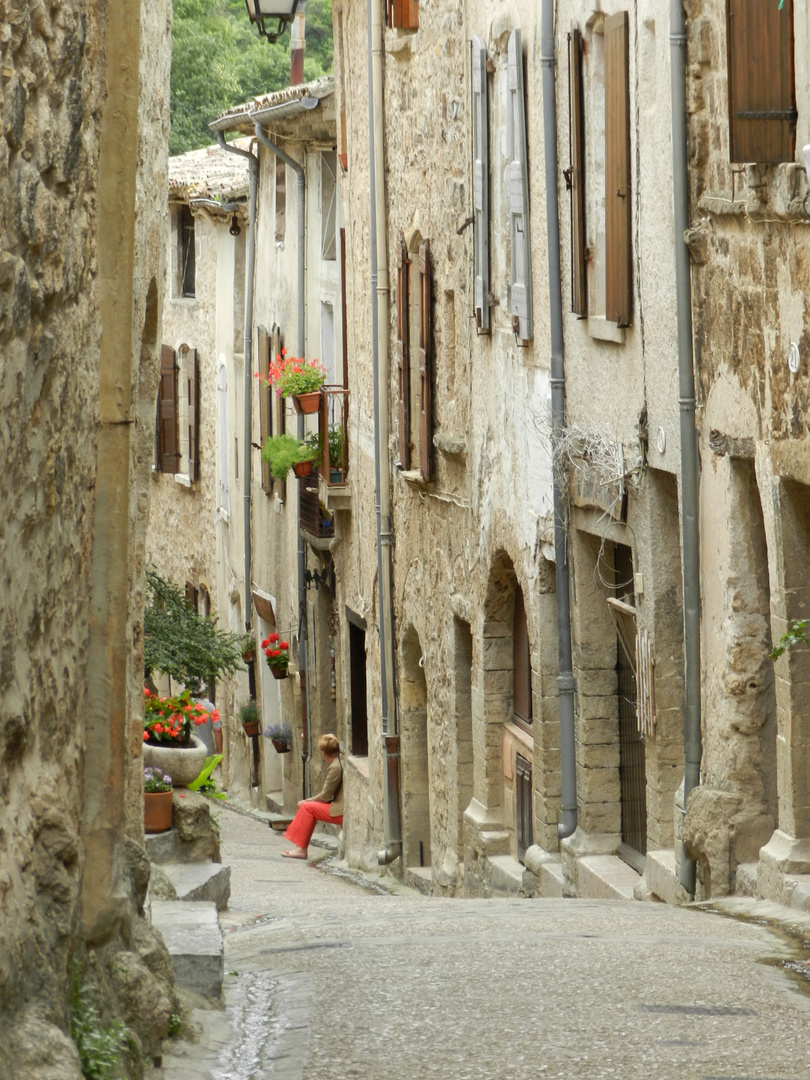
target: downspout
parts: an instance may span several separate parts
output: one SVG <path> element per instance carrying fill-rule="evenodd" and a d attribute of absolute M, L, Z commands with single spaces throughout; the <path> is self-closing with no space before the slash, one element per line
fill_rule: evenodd
<path fill-rule="evenodd" d="M 305 356 L 305 246 L 306 240 L 305 217 L 305 175 L 303 167 L 266 136 L 258 116 L 258 111 L 249 114 L 254 123 L 256 139 L 294 172 L 297 183 L 297 348 L 299 357 Z M 306 604 L 306 545 L 299 526 L 298 531 L 297 565 L 299 624 L 299 660 L 305 694 L 306 737 L 302 754 L 303 774 L 303 797 L 307 798 L 310 793 L 309 763 L 312 755 L 310 684 L 308 677 L 308 624 Z M 297 420 L 297 436 L 302 442 L 305 437 L 305 417 L 299 413 Z M 301 521 L 300 504 L 301 490 L 299 485 L 298 492 L 297 521 Z"/>
<path fill-rule="evenodd" d="M 402 854 L 400 807 L 400 746 L 397 721 L 394 664 L 394 644 L 391 500 L 390 488 L 389 430 L 388 271 L 384 180 L 382 36 L 381 0 L 368 0 L 368 56 L 371 284 L 372 296 L 372 355 L 375 447 L 375 478 L 379 613 L 382 728 L 384 747 L 383 787 L 385 847 L 377 853 L 380 865 L 389 865 Z"/>
<path fill-rule="evenodd" d="M 574 706 L 575 681 L 573 674 L 570 615 L 570 579 L 567 542 L 567 507 L 565 494 L 558 480 L 556 461 L 557 446 L 565 425 L 565 384 L 559 223 L 558 211 L 556 95 L 555 84 L 554 0 L 543 0 L 541 19 L 541 51 L 548 256 L 549 273 L 550 373 L 552 417 L 552 458 L 554 535 L 559 671 L 557 682 L 560 722 L 562 819 L 558 825 L 558 836 L 561 841 L 571 836 L 577 827 L 576 768 Z"/>
<path fill-rule="evenodd" d="M 700 783 L 701 741 L 700 646 L 699 471 L 692 333 L 690 267 L 685 233 L 689 225 L 687 143 L 686 80 L 686 24 L 682 0 L 670 0 L 671 89 L 675 258 L 680 424 L 681 476 L 681 509 L 683 564 L 685 683 L 684 745 L 685 757 L 683 812 L 685 817 L 689 793 Z M 686 858 L 682 848 L 680 867 L 680 883 L 691 897 L 695 894 L 696 869 L 694 860 Z"/>
<path fill-rule="evenodd" d="M 255 234 L 258 181 L 258 159 L 253 153 L 226 143 L 223 131 L 216 131 L 218 145 L 225 151 L 248 158 L 250 164 L 249 183 L 249 216 L 246 257 L 246 293 L 244 327 L 244 371 L 243 464 L 243 510 L 245 590 L 244 611 L 245 628 L 248 633 L 252 627 L 251 564 L 252 555 L 251 544 L 251 447 L 252 425 L 252 335 L 255 259 Z"/>

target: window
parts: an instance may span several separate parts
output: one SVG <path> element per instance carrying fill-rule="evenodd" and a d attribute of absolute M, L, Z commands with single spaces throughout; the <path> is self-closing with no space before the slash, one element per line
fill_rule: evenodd
<path fill-rule="evenodd" d="M 568 35 L 569 75 L 569 167 L 564 174 L 569 189 L 571 205 L 571 311 L 582 317 L 587 316 L 587 244 L 585 226 L 585 134 L 583 109 L 582 36 L 577 28 Z"/>
<path fill-rule="evenodd" d="M 605 232 L 606 254 L 606 318 L 620 326 L 630 325 L 632 304 L 631 257 L 631 200 L 628 14 L 623 11 L 610 16 L 605 23 Z"/>
<path fill-rule="evenodd" d="M 337 159 L 336 151 L 321 152 L 321 222 L 322 246 L 321 257 L 323 261 L 335 261 L 337 256 L 336 235 L 336 204 L 337 186 L 336 181 Z"/>
<path fill-rule="evenodd" d="M 797 116 L 794 71 L 793 0 L 783 0 L 779 3 L 756 0 L 728 0 L 727 14 L 730 141 L 730 162 L 789 163 L 794 157 Z"/>
<path fill-rule="evenodd" d="M 230 470 L 229 459 L 229 408 L 228 397 L 227 368 L 224 355 L 220 355 L 217 390 L 218 398 L 219 502 L 219 507 L 228 515 L 230 511 L 229 492 L 229 474 Z"/>
<path fill-rule="evenodd" d="M 510 239 L 510 304 L 514 333 L 519 341 L 532 341 L 533 333 L 528 164 L 522 42 L 520 29 L 516 29 L 510 34 L 508 46 L 507 93 L 507 138 L 506 155 L 508 160 L 505 177 Z"/>
<path fill-rule="evenodd" d="M 275 394 L 271 386 L 267 385 L 262 378 L 259 382 L 259 400 L 260 442 L 262 446 L 269 437 L 276 434 L 283 434 L 285 429 L 283 400 Z M 257 364 L 258 372 L 264 375 L 268 368 L 271 356 L 277 356 L 282 348 L 279 328 L 275 324 L 270 335 L 264 327 L 259 327 L 257 331 Z M 271 475 L 269 462 L 261 461 L 261 482 L 263 491 L 268 495 L 277 494 L 282 503 L 286 496 L 286 481 L 275 479 Z"/>
<path fill-rule="evenodd" d="M 513 708 L 515 717 L 525 724 L 531 724 L 533 716 L 532 709 L 532 688 L 530 646 L 526 614 L 523 595 L 520 586 L 516 584 L 513 617 Z"/>
<path fill-rule="evenodd" d="M 351 754 L 355 756 L 368 756 L 368 728 L 366 674 L 366 635 L 363 620 L 346 610 L 349 621 L 349 647 L 350 705 L 351 709 L 350 724 L 350 738 Z"/>
<path fill-rule="evenodd" d="M 176 241 L 176 251 L 177 255 L 175 285 L 175 295 L 185 297 L 195 297 L 195 228 L 193 216 L 189 205 L 183 204 L 179 209 L 175 217 L 177 234 Z"/>
<path fill-rule="evenodd" d="M 158 396 L 156 432 L 156 466 L 160 472 L 185 475 L 192 483 L 199 479 L 199 395 L 200 389 L 198 350 L 182 346 L 180 364 L 174 349 L 164 344 L 161 350 L 161 374 Z"/>
<path fill-rule="evenodd" d="M 177 402 L 178 394 L 178 368 L 174 349 L 164 344 L 161 348 L 161 365 L 157 412 L 157 471 L 173 474 L 178 471 L 180 458 L 179 449 L 178 416 Z"/>
<path fill-rule="evenodd" d="M 474 308 L 477 332 L 488 333 L 490 328 L 489 283 L 489 175 L 487 58 L 485 42 L 474 35 L 471 42 L 472 56 L 473 189 L 474 231 Z"/>
<path fill-rule="evenodd" d="M 424 241 L 416 234 L 413 253 L 409 252 L 404 237 L 400 237 L 397 259 L 397 371 L 399 468 L 406 471 L 412 469 L 415 447 L 418 451 L 419 472 L 425 481 L 432 480 L 433 450 L 432 394 L 433 368 L 432 299 L 432 260 L 429 240 Z M 416 342 L 418 369 L 411 364 L 411 342 Z M 418 415 L 419 433 L 412 431 L 412 421 Z"/>
<path fill-rule="evenodd" d="M 284 244 L 286 228 L 286 164 L 279 158 L 275 156 L 275 241 L 277 245 Z"/>
<path fill-rule="evenodd" d="M 515 772 L 516 807 L 516 838 L 518 859 L 522 861 L 527 850 L 533 843 L 533 807 L 532 784 L 532 764 L 520 755 L 516 755 Z"/>
<path fill-rule="evenodd" d="M 389 27 L 395 29 L 418 29 L 419 23 L 419 5 L 418 0 L 385 0 L 386 22 Z"/>

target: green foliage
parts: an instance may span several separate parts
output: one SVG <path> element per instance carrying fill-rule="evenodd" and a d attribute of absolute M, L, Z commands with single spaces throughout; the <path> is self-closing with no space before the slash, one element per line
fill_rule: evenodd
<path fill-rule="evenodd" d="M 163 578 L 153 570 L 146 570 L 148 600 L 144 615 L 144 662 L 147 676 L 154 671 L 164 672 L 195 691 L 205 683 L 213 683 L 223 675 L 245 670 L 241 655 L 252 647 L 252 637 L 219 629 L 215 615 L 202 616 L 191 605 L 178 585 Z"/>
<path fill-rule="evenodd" d="M 806 632 L 808 625 L 808 620 L 802 620 L 793 622 L 786 633 L 782 636 L 769 655 L 771 659 L 776 659 L 783 655 L 787 650 L 801 643 L 810 647 L 810 639 Z"/>
<path fill-rule="evenodd" d="M 74 986 L 71 1004 L 71 1036 L 79 1053 L 82 1071 L 85 1080 L 118 1080 L 117 1068 L 120 1062 L 120 1055 L 129 1047 L 129 1032 L 119 1021 L 102 1028 L 99 1014 L 94 1004 L 92 990 L 89 985 L 81 983 L 80 969 L 74 968 Z"/>
<path fill-rule="evenodd" d="M 293 465 L 299 462 L 313 459 L 318 455 L 317 447 L 302 442 L 287 433 L 268 437 L 261 451 L 261 458 L 270 465 L 270 471 L 273 477 L 279 480 L 285 479 Z"/>
<path fill-rule="evenodd" d="M 170 153 L 175 155 L 215 142 L 208 127 L 209 123 L 224 111 L 253 97 L 287 87 L 290 77 L 289 30 L 273 46 L 260 36 L 248 18 L 244 0 L 174 0 L 172 37 L 171 104 L 171 129 Z M 306 46 L 303 77 L 308 81 L 330 73 L 332 69 L 332 32 L 330 0 L 308 0 L 306 11 Z"/>
<path fill-rule="evenodd" d="M 211 777 L 211 773 L 224 758 L 224 754 L 216 754 L 206 757 L 204 765 L 200 773 L 188 786 L 188 790 L 199 792 L 210 797 L 222 800 L 228 799 L 226 795 L 218 789 L 216 782 Z"/>
<path fill-rule="evenodd" d="M 240 706 L 238 711 L 239 719 L 242 724 L 256 723 L 260 721 L 261 717 L 259 709 L 255 698 L 251 698 L 246 702 Z"/>
<path fill-rule="evenodd" d="M 171 1013 L 169 1017 L 168 1026 L 168 1035 L 170 1038 L 175 1036 L 180 1032 L 182 1025 L 182 1016 L 177 1013 Z"/>

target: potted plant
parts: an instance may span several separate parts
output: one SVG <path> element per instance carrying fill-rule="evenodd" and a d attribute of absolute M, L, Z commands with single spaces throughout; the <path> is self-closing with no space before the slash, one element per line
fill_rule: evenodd
<path fill-rule="evenodd" d="M 291 468 L 299 475 L 306 475 L 311 471 L 313 459 L 318 455 L 317 447 L 313 447 L 310 442 L 302 442 L 289 434 L 281 434 L 268 437 L 261 450 L 261 459 L 269 464 L 271 474 L 275 479 L 284 480 Z M 306 471 L 298 471 L 302 466 Z"/>
<path fill-rule="evenodd" d="M 205 744 L 193 734 L 194 727 L 207 722 L 210 717 L 214 722 L 220 718 L 216 710 L 210 713 L 201 705 L 192 701 L 190 692 L 186 689 L 179 694 L 163 698 L 144 687 L 144 702 L 143 757 L 145 765 L 156 767 L 170 777 L 175 787 L 185 786 L 197 776 L 205 760 L 207 753 Z"/>
<path fill-rule="evenodd" d="M 247 702 L 240 706 L 238 713 L 245 734 L 252 737 L 259 734 L 260 726 L 260 715 L 257 703 L 254 698 L 250 698 Z"/>
<path fill-rule="evenodd" d="M 290 728 L 282 723 L 272 725 L 266 734 L 273 744 L 275 750 L 279 753 L 286 753 L 290 751 L 291 747 L 292 736 Z"/>
<path fill-rule="evenodd" d="M 332 424 L 328 430 L 328 443 L 330 474 L 330 483 L 342 483 L 345 473 L 343 429 L 340 424 Z"/>
<path fill-rule="evenodd" d="M 280 640 L 280 634 L 273 632 L 260 644 L 265 654 L 266 661 L 276 679 L 286 679 L 290 659 L 288 642 Z"/>
<path fill-rule="evenodd" d="M 283 349 L 274 362 L 270 363 L 266 381 L 275 388 L 277 394 L 284 398 L 292 398 L 297 412 L 302 413 L 316 413 L 319 406 L 320 389 L 325 383 L 326 371 L 317 359 L 307 360 L 303 358 L 287 356 Z"/>
<path fill-rule="evenodd" d="M 147 834 L 153 834 L 167 831 L 171 828 L 172 816 L 172 795 L 173 785 L 171 776 L 163 773 L 160 769 L 152 766 L 146 766 L 144 770 L 144 829 Z"/>

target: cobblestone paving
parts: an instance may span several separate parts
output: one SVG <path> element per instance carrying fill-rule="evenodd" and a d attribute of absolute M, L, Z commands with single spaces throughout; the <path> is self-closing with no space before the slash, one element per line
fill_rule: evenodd
<path fill-rule="evenodd" d="M 807 1045 L 810 999 L 781 968 L 781 962 L 805 963 L 796 946 L 764 925 L 726 918 L 711 912 L 652 904 L 567 900 L 433 900 L 399 887 L 390 895 L 308 863 L 280 858 L 285 842 L 253 817 L 222 809 L 223 859 L 232 865 L 232 901 L 222 920 L 226 938 L 225 1012 L 195 1012 L 202 1033 L 198 1044 L 167 1042 L 163 1068 L 152 1070 L 150 1080 L 259 1080 L 269 1076 L 289 1080 L 428 1080 L 513 1080 L 601 1078 L 676 1080 L 810 1080 Z"/>

